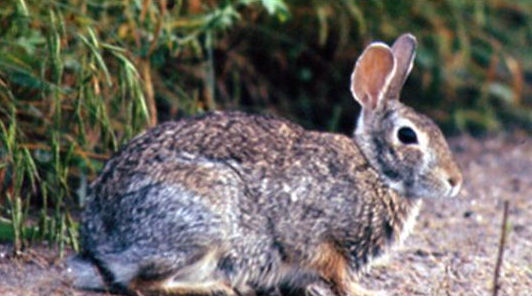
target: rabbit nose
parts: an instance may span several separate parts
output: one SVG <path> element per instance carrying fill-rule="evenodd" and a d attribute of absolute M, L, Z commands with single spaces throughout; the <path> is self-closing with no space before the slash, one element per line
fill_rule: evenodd
<path fill-rule="evenodd" d="M 452 196 L 456 196 L 460 190 L 463 180 L 462 175 L 459 173 L 452 176 L 447 177 L 447 181 L 451 187 L 451 194 Z"/>
<path fill-rule="evenodd" d="M 461 182 L 458 177 L 449 177 L 447 181 L 448 181 L 448 183 L 452 186 L 450 187 L 455 187 L 461 183 Z"/>

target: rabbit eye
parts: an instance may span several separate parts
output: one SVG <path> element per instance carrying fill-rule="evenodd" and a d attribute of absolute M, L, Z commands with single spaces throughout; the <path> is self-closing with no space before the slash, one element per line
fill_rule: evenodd
<path fill-rule="evenodd" d="M 416 144 L 418 143 L 417 136 L 415 132 L 412 128 L 408 127 L 402 127 L 398 130 L 397 135 L 399 140 L 404 144 Z"/>

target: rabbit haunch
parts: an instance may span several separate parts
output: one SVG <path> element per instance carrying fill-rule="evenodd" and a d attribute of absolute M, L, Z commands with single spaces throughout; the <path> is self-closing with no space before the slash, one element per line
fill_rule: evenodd
<path fill-rule="evenodd" d="M 415 42 L 411 35 L 402 35 L 391 48 L 379 43 L 370 45 L 358 60 L 352 78 L 352 93 L 363 108 L 354 137 L 305 130 L 285 120 L 236 112 L 219 112 L 162 124 L 137 137 L 111 158 L 93 184 L 82 216 L 81 233 L 82 252 L 71 263 L 75 285 L 84 288 L 108 288 L 120 291 L 165 292 L 178 295 L 221 293 L 225 295 L 253 295 L 253 291 L 268 291 L 284 284 L 311 295 L 359 295 L 363 290 L 356 285 L 356 274 L 392 246 L 402 241 L 411 229 L 423 197 L 448 197 L 456 195 L 461 185 L 461 174 L 441 133 L 433 122 L 400 103 L 398 94 L 411 67 Z M 397 134 L 401 129 L 407 129 L 407 144 Z"/>

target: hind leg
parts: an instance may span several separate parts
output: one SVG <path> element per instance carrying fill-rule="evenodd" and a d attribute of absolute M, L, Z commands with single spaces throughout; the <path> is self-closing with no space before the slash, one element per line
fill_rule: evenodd
<path fill-rule="evenodd" d="M 145 275 L 154 273 L 154 270 L 145 270 L 141 271 L 141 275 L 130 283 L 128 289 L 142 295 L 193 295 L 198 296 L 202 295 L 236 296 L 238 295 L 231 286 L 228 280 L 217 269 L 220 253 L 215 249 L 207 252 L 201 257 L 195 261 L 174 271 L 161 278 L 155 279 L 147 279 Z M 157 267 L 151 265 L 150 269 L 157 268 Z"/>
<path fill-rule="evenodd" d="M 133 292 L 138 295 L 176 295 L 174 296 L 183 295 L 206 296 L 210 295 L 215 296 L 239 296 L 226 282 L 220 281 L 194 282 L 170 281 L 162 281 L 164 282 L 150 283 L 145 283 L 139 282 L 135 283 L 131 290 Z"/>
<path fill-rule="evenodd" d="M 227 281 L 217 269 L 219 258 L 230 247 L 226 241 L 230 224 L 227 218 L 213 211 L 205 198 L 185 190 L 179 186 L 170 186 L 162 184 L 156 184 L 143 187 L 138 190 L 116 197 L 117 205 L 94 209 L 99 215 L 86 223 L 84 231 L 83 248 L 85 253 L 94 260 L 107 284 L 115 290 L 150 291 L 157 293 L 181 295 L 185 294 L 196 295 L 203 295 L 210 291 L 226 291 Z"/>
<path fill-rule="evenodd" d="M 209 249 L 198 248 L 191 252 L 183 252 L 168 254 L 162 254 L 157 256 L 141 258 L 137 261 L 131 260 L 126 261 L 123 259 L 131 257 L 124 253 L 105 257 L 104 263 L 100 266 L 103 273 L 111 275 L 108 281 L 109 290 L 130 295 L 192 295 L 197 296 L 218 295 L 237 296 L 226 276 L 218 268 L 219 259 L 222 252 L 219 248 L 213 247 Z"/>

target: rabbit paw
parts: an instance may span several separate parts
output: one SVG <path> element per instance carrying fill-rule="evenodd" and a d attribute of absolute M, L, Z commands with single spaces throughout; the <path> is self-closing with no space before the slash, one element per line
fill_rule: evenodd
<path fill-rule="evenodd" d="M 328 285 L 324 282 L 316 282 L 307 286 L 305 290 L 305 295 L 308 296 L 336 296 L 334 292 L 331 289 L 329 285 Z"/>

